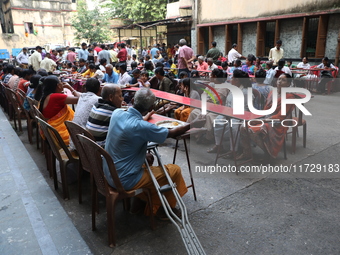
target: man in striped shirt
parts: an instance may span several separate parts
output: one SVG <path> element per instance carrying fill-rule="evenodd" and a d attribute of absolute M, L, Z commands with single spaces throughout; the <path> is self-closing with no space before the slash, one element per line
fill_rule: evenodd
<path fill-rule="evenodd" d="M 122 93 L 120 87 L 112 84 L 113 85 L 107 85 L 102 88 L 101 94 L 102 98 L 99 98 L 97 103 L 95 103 L 91 110 L 88 121 L 87 120 L 86 128 L 94 137 L 99 145 L 104 146 L 105 144 L 107 134 L 111 116 L 114 110 L 121 107 L 123 100 Z"/>

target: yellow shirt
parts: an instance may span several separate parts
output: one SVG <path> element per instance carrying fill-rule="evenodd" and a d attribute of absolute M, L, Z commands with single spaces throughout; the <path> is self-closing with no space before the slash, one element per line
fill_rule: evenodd
<path fill-rule="evenodd" d="M 170 69 L 170 70 L 173 74 L 177 76 L 178 72 L 177 69 Z M 176 64 L 173 63 L 171 66 L 171 68 L 177 68 Z"/>
<path fill-rule="evenodd" d="M 114 66 L 113 71 L 119 74 L 120 72 L 120 71 L 116 69 L 116 66 L 115 68 Z"/>
<path fill-rule="evenodd" d="M 93 72 L 92 73 L 90 69 L 89 69 L 81 75 L 84 77 L 87 75 L 90 75 L 88 76 L 92 77 L 96 74 Z"/>

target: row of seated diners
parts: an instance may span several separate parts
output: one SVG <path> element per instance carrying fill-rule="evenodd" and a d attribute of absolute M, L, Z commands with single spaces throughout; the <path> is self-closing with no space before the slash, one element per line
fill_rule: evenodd
<path fill-rule="evenodd" d="M 14 90 L 2 83 L 1 90 L 1 103 L 10 116 L 20 120 L 22 113 L 26 114 L 30 143 L 32 139 L 34 122 L 38 122 L 41 130 L 36 140 L 41 136 L 50 176 L 54 178 L 55 189 L 58 185 L 55 168 L 55 158 L 60 161 L 60 168 L 64 200 L 69 198 L 67 175 L 66 171 L 68 162 L 78 163 L 79 179 L 83 170 L 99 171 L 91 175 L 95 180 L 94 202 L 98 191 L 108 197 L 114 193 L 120 195 L 107 200 L 110 205 L 115 203 L 114 198 L 124 198 L 135 195 L 135 189 L 144 187 L 151 192 L 151 196 L 142 197 L 150 203 L 144 213 L 151 215 L 162 215 L 160 202 L 151 185 L 143 185 L 140 181 L 147 182 L 145 172 L 127 172 L 123 170 L 128 165 L 134 170 L 137 163 L 141 169 L 146 153 L 146 142 L 151 140 L 160 143 L 169 137 L 175 138 L 189 131 L 190 127 L 203 128 L 205 139 L 213 139 L 215 146 L 208 152 L 216 152 L 224 146 L 223 139 L 232 140 L 230 147 L 225 149 L 232 151 L 235 160 L 252 158 L 250 144 L 251 140 L 271 156 L 276 157 L 285 143 L 285 138 L 288 128 L 280 125 L 270 125 L 270 119 L 284 120 L 292 117 L 294 105 L 287 105 L 286 115 L 282 115 L 281 102 L 281 88 L 291 86 L 291 76 L 282 73 L 277 80 L 278 104 L 272 116 L 265 116 L 264 125 L 240 126 L 235 127 L 228 125 L 213 125 L 215 119 L 224 119 L 237 121 L 247 121 L 264 117 L 250 113 L 247 101 L 248 92 L 252 91 L 253 106 L 258 109 L 271 109 L 273 87 L 264 83 L 266 79 L 266 72 L 260 70 L 255 76 L 256 83 L 252 84 L 247 73 L 237 69 L 233 73 L 230 85 L 238 88 L 244 96 L 244 114 L 233 114 L 233 95 L 223 86 L 226 82 L 221 73 L 213 70 L 208 87 L 205 80 L 201 82 L 197 79 L 190 82 L 189 77 L 178 81 L 178 86 L 174 87 L 172 82 L 161 82 L 166 78 L 163 71 L 156 71 L 156 76 L 160 81 L 158 90 L 143 88 L 124 88 L 123 93 L 120 86 L 113 84 L 100 85 L 97 79 L 88 78 L 85 84 L 86 92 L 80 93 L 67 83 L 53 75 L 42 77 L 35 75 L 30 79 L 29 91 L 25 93 L 20 89 Z M 153 108 L 160 113 L 169 113 L 168 108 L 175 109 L 174 116 L 182 122 L 188 123 L 172 129 L 155 126 L 155 120 L 165 119 L 147 112 Z M 187 189 L 178 168 L 168 165 L 168 170 L 172 173 L 177 173 L 172 176 L 181 196 L 186 193 Z M 113 219 L 109 217 L 109 245 L 115 245 Z M 110 155 L 111 164 L 102 168 L 100 157 L 94 157 L 96 151 L 106 157 Z M 208 98 L 207 114 L 201 115 L 202 98 Z M 125 133 L 131 131 L 131 124 L 136 129 L 136 120 L 141 132 L 136 135 Z M 123 98 L 133 105 L 126 111 L 122 111 Z M 83 137 L 79 138 L 76 134 L 83 134 L 95 142 L 86 145 Z M 174 210 L 176 202 L 169 194 L 168 200 Z M 81 184 L 79 180 L 79 203 L 82 199 Z M 92 206 L 94 218 L 97 205 L 95 201 Z M 296 94 L 288 93 L 286 98 L 295 98 Z M 107 204 L 109 215 L 113 215 L 112 208 Z M 257 135 L 262 135 L 262 142 L 258 143 Z M 240 138 L 229 133 L 240 133 Z M 75 111 L 69 105 L 77 104 Z M 127 141 L 134 145 L 126 147 Z M 117 140 L 115 134 L 124 140 Z M 234 150 L 239 150 L 240 154 L 236 155 Z M 152 158 L 147 162 L 152 166 Z M 129 165 L 130 160 L 137 162 Z M 180 95 L 174 95 L 176 89 Z M 135 176 L 139 175 L 136 184 Z M 175 91 L 168 91 L 173 87 Z M 95 220 L 92 227 L 95 228 Z M 153 216 L 151 222 L 153 226 Z"/>

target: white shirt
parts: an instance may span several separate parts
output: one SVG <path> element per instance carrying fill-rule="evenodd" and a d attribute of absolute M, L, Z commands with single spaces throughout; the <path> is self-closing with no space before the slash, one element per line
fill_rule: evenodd
<path fill-rule="evenodd" d="M 57 66 L 55 62 L 51 59 L 46 57 L 40 62 L 40 68 L 44 69 L 48 72 L 53 72 L 56 66 Z"/>
<path fill-rule="evenodd" d="M 68 52 L 65 51 L 63 55 L 62 56 L 62 61 L 67 61 L 67 58 Z"/>
<path fill-rule="evenodd" d="M 310 64 L 309 63 L 303 64 L 305 63 L 301 62 L 297 65 L 297 68 L 310 69 Z"/>
<path fill-rule="evenodd" d="M 210 67 L 208 64 L 208 69 L 206 69 L 211 71 L 215 69 L 216 68 L 218 68 L 216 64 L 213 63 Z"/>
<path fill-rule="evenodd" d="M 96 60 L 95 65 L 99 65 L 100 64 L 97 51 L 95 50 L 93 50 L 95 60 L 97 56 L 97 62 Z"/>
<path fill-rule="evenodd" d="M 99 69 L 97 69 L 95 73 L 95 77 L 96 77 L 100 80 L 102 80 L 103 79 L 105 74 Z"/>
<path fill-rule="evenodd" d="M 30 66 L 31 64 L 33 68 L 36 72 L 40 67 L 40 62 L 42 61 L 42 57 L 40 52 L 36 51 L 29 57 L 28 63 Z"/>
<path fill-rule="evenodd" d="M 317 68 L 324 69 L 325 67 L 323 63 L 322 63 L 318 65 Z M 335 69 L 335 67 L 331 62 L 330 67 L 331 68 Z"/>
<path fill-rule="evenodd" d="M 75 112 L 73 122 L 85 128 L 90 113 L 93 106 L 98 100 L 99 96 L 98 96 L 92 92 L 87 92 L 85 93 L 81 93 L 81 95 L 79 98 Z"/>
<path fill-rule="evenodd" d="M 25 55 L 24 53 L 25 52 L 21 52 L 21 54 L 20 52 L 16 58 L 17 62 L 20 64 L 28 64 L 28 59 L 29 57 L 27 51 Z"/>
<path fill-rule="evenodd" d="M 120 72 L 119 77 L 117 84 L 118 83 L 119 85 L 123 85 L 130 84 L 130 82 L 132 78 L 126 71 L 123 75 Z"/>
<path fill-rule="evenodd" d="M 290 74 L 288 75 L 292 76 L 292 73 L 289 67 L 285 66 L 282 66 L 284 67 L 280 70 L 283 71 L 285 73 Z M 274 70 L 277 71 L 279 70 L 277 66 Z"/>
<path fill-rule="evenodd" d="M 99 65 L 99 67 L 102 72 L 106 72 L 106 68 L 102 65 Z"/>
<path fill-rule="evenodd" d="M 241 54 L 237 52 L 233 47 L 229 52 L 228 55 L 228 60 L 226 60 L 230 63 L 231 63 L 242 56 Z"/>
<path fill-rule="evenodd" d="M 127 72 L 128 71 L 132 70 L 131 65 L 131 63 L 134 61 L 131 59 L 129 60 L 128 58 L 126 61 L 127 68 Z"/>
<path fill-rule="evenodd" d="M 87 121 L 89 117 L 89 115 L 94 104 L 98 102 L 98 98 L 101 98 L 92 92 L 87 92 L 85 93 L 81 93 L 76 108 L 74 116 L 74 119 L 71 121 L 83 127 L 84 128 L 86 128 Z M 70 138 L 70 148 L 75 149 L 73 141 Z"/>

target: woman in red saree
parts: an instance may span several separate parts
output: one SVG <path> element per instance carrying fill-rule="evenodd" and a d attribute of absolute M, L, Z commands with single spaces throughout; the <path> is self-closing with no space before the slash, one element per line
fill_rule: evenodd
<path fill-rule="evenodd" d="M 260 124 L 255 126 L 255 120 L 250 124 L 254 126 L 248 127 L 249 134 L 247 134 L 247 128 L 242 127 L 240 133 L 241 139 L 241 143 L 243 150 L 242 154 L 236 158 L 237 160 L 246 159 L 251 157 L 251 147 L 250 140 L 254 141 L 260 148 L 271 156 L 271 157 L 276 158 L 282 147 L 283 146 L 286 133 L 287 133 L 288 127 L 283 126 L 281 123 L 284 119 L 291 119 L 291 115 L 295 105 L 289 104 L 286 105 L 286 115 L 282 115 L 281 102 L 281 87 L 289 87 L 291 83 L 291 75 L 284 73 L 279 76 L 277 83 L 277 91 L 278 95 L 277 104 L 276 110 L 267 118 L 262 120 L 264 124 Z M 271 91 L 268 96 L 264 110 L 269 110 L 272 106 L 272 95 L 273 91 Z M 290 93 L 287 93 L 286 98 L 289 99 L 295 98 L 294 94 Z M 289 125 L 286 122 L 285 125 Z"/>
<path fill-rule="evenodd" d="M 74 112 L 68 104 L 77 104 L 80 94 L 76 91 L 67 83 L 63 83 L 55 76 L 51 75 L 46 77 L 43 83 L 43 95 L 39 105 L 39 109 L 43 115 L 47 120 L 48 123 L 58 131 L 67 146 L 69 143 L 69 134 L 64 123 L 67 120 L 72 121 L 74 116 Z M 74 96 L 68 96 L 62 92 L 64 88 L 69 89 Z"/>

